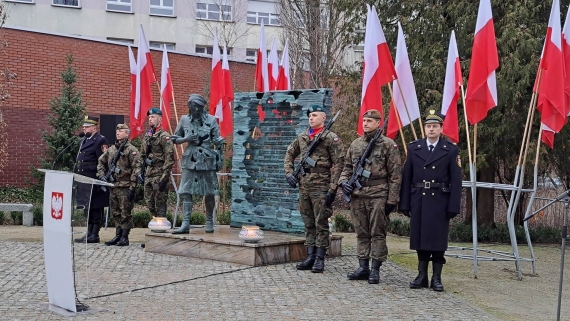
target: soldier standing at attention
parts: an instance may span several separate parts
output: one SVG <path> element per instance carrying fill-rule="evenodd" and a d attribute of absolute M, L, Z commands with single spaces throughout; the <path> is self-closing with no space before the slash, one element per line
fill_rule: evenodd
<path fill-rule="evenodd" d="M 84 137 L 81 141 L 74 172 L 84 176 L 97 179 L 97 172 L 98 158 L 109 148 L 107 139 L 97 131 L 99 117 L 85 116 L 83 127 Z M 83 237 L 75 239 L 75 242 L 82 243 L 86 241 L 88 243 L 100 243 L 99 234 L 103 212 L 103 208 L 109 206 L 109 189 L 103 190 L 99 185 L 77 184 L 77 200 L 79 205 L 85 206 L 85 216 L 88 217 L 88 225 L 87 232 Z M 86 198 L 90 195 L 90 204 L 86 204 L 88 200 L 82 198 Z"/>
<path fill-rule="evenodd" d="M 116 127 L 116 141 L 99 159 L 97 175 L 102 181 L 108 181 L 106 175 L 114 160 L 117 159 L 116 164 L 116 170 L 111 174 L 114 179 L 114 186 L 111 190 L 110 199 L 110 208 L 115 222 L 116 230 L 116 236 L 111 240 L 104 243 L 106 245 L 129 246 L 129 241 L 128 236 L 133 224 L 131 212 L 134 206 L 135 189 L 137 184 L 137 176 L 141 173 L 142 162 L 139 154 L 137 148 L 128 141 L 130 131 L 128 126 L 124 124 L 118 124 Z"/>
<path fill-rule="evenodd" d="M 427 271 L 430 260 L 433 265 L 433 273 L 430 286 L 434 291 L 444 291 L 441 279 L 442 266 L 447 262 L 443 256 L 448 246 L 449 220 L 457 215 L 460 211 L 462 187 L 462 174 L 458 160 L 459 150 L 453 143 L 441 138 L 442 126 L 445 117 L 431 109 L 424 122 L 425 131 L 427 138 L 409 143 L 407 159 L 404 167 L 399 207 L 400 211 L 406 216 L 411 217 L 410 226 L 410 249 L 417 250 L 419 275 L 410 283 L 410 288 L 428 288 L 428 280 Z"/>
<path fill-rule="evenodd" d="M 372 109 L 363 114 L 363 122 L 364 136 L 356 139 L 351 144 L 345 157 L 344 166 L 339 182 L 345 194 L 353 197 L 350 206 L 352 218 L 357 238 L 357 252 L 360 267 L 355 271 L 347 275 L 349 280 L 367 280 L 371 284 L 378 284 L 380 279 L 379 274 L 379 268 L 387 258 L 388 250 L 386 244 L 386 231 L 390 221 L 389 216 L 398 202 L 401 180 L 401 164 L 400 153 L 395 142 L 391 139 L 382 135 L 377 141 L 368 158 L 370 162 L 363 168 L 370 172 L 370 176 L 359 181 L 363 188 L 359 190 L 346 183 L 353 173 L 356 162 L 363 154 L 367 146 L 379 129 L 381 115 L 379 111 Z M 369 267 L 370 258 L 372 258 L 372 268 Z"/>
<path fill-rule="evenodd" d="M 324 269 L 324 260 L 326 252 L 330 245 L 328 220 L 332 215 L 332 204 L 336 196 L 337 184 L 343 164 L 343 145 L 339 137 L 330 130 L 323 130 L 326 118 L 324 106 L 314 105 L 307 110 L 310 128 L 305 132 L 297 136 L 295 140 L 288 146 L 284 163 L 284 168 L 287 180 L 291 186 L 296 186 L 299 182 L 299 209 L 304 222 L 306 238 L 306 242 L 308 257 L 295 267 L 299 270 L 310 270 L 316 273 L 322 273 Z M 315 167 L 304 167 L 305 176 L 297 177 L 293 174 L 295 158 L 304 154 L 310 143 L 315 139 L 319 139 L 315 150 L 310 156 L 316 163 Z"/>
<path fill-rule="evenodd" d="M 174 164 L 174 151 L 173 144 L 170 139 L 170 135 L 162 129 L 162 113 L 160 109 L 156 108 L 151 108 L 147 113 L 149 119 L 150 131 L 144 136 L 141 148 L 141 157 L 143 161 L 143 167 L 147 167 L 144 176 L 144 197 L 151 216 L 166 217 L 167 199 L 168 194 L 167 190 L 173 164 Z"/>

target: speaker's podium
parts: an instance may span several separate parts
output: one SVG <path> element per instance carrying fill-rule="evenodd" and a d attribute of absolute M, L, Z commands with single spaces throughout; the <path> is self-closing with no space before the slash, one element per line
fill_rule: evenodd
<path fill-rule="evenodd" d="M 76 296 L 73 266 L 72 239 L 72 214 L 76 208 L 84 209 L 88 214 L 92 189 L 103 186 L 112 187 L 112 184 L 70 172 L 38 169 L 45 173 L 43 212 L 44 249 L 46 278 L 49 301 L 49 309 L 55 312 L 60 308 L 74 313 L 78 312 Z"/>

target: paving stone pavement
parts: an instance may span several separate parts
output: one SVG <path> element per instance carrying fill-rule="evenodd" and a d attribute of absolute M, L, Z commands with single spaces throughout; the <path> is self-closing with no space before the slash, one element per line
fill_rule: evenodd
<path fill-rule="evenodd" d="M 358 265 L 353 246 L 343 246 L 344 256 L 326 260 L 326 273 L 319 274 L 295 270 L 295 263 L 256 267 L 215 261 L 147 253 L 136 244 L 123 248 L 89 244 L 75 247 L 76 285 L 79 298 L 93 308 L 106 310 L 96 314 L 75 316 L 74 320 L 334 320 L 497 320 L 496 318 L 448 293 L 437 293 L 427 289 L 411 290 L 407 286 L 413 274 L 388 261 L 381 269 L 382 282 L 378 285 L 370 285 L 365 281 L 348 281 L 345 276 Z M 71 320 L 40 308 L 40 304 L 48 301 L 43 258 L 43 243 L 0 242 L 0 320 Z"/>

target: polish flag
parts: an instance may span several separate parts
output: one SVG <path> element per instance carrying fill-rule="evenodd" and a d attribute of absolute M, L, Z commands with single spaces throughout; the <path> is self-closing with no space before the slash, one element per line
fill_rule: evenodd
<path fill-rule="evenodd" d="M 481 0 L 480 2 L 476 26 L 467 91 L 466 96 L 466 109 L 468 121 L 473 125 L 484 119 L 487 115 L 488 111 L 497 105 L 496 70 L 499 66 L 499 62 L 492 16 L 491 4 L 490 0 Z"/>
<path fill-rule="evenodd" d="M 446 71 L 442 103 L 442 108 L 441 113 L 446 116 L 443 125 L 442 133 L 450 138 L 451 142 L 458 143 L 459 141 L 459 130 L 458 119 L 457 102 L 460 96 L 460 87 L 462 84 L 462 77 L 459 56 L 454 31 L 452 31 L 449 45 Z"/>
<path fill-rule="evenodd" d="M 414 83 L 403 30 L 400 23 L 398 21 L 398 36 L 395 63 L 395 69 L 398 76 L 399 84 L 394 79 L 393 86 L 394 102 L 399 114 L 402 127 L 409 125 L 416 119 L 420 118 L 420 114 L 416 91 Z"/>
<path fill-rule="evenodd" d="M 391 56 L 375 7 L 367 5 L 368 10 L 366 28 L 364 50 L 364 57 L 363 80 L 361 104 L 358 122 L 358 134 L 362 136 L 363 134 L 362 117 L 365 112 L 371 109 L 377 109 L 380 111 L 383 119 L 381 86 L 397 78 L 397 76 Z"/>
<path fill-rule="evenodd" d="M 130 138 L 131 140 L 137 137 L 142 131 L 141 121 L 140 118 L 140 114 L 135 114 L 136 87 L 137 66 L 132 49 L 129 45 L 128 47 L 129 52 L 130 72 L 131 87 L 130 92 L 130 108 L 129 106 L 130 114 L 130 121 L 129 123 L 131 132 L 130 133 Z"/>
<path fill-rule="evenodd" d="M 385 136 L 390 138 L 394 140 L 397 135 L 399 128 L 398 120 L 402 121 L 401 120 L 401 116 L 400 118 L 397 111 L 394 107 L 394 103 L 392 102 L 391 101 L 389 112 L 388 123 Z"/>
<path fill-rule="evenodd" d="M 552 150 L 554 146 L 554 138 L 555 132 L 543 123 L 541 123 L 542 129 L 542 136 L 541 141 L 551 148 Z"/>
<path fill-rule="evenodd" d="M 288 48 L 288 40 L 286 40 L 285 46 L 282 55 L 281 64 L 279 68 L 279 73 L 277 81 L 277 90 L 291 90 L 290 77 L 289 51 Z"/>
<path fill-rule="evenodd" d="M 226 46 L 224 46 L 223 51 L 222 71 L 223 79 L 223 92 L 224 94 L 222 98 L 222 117 L 218 119 L 220 127 L 220 133 L 222 137 L 225 137 L 233 132 L 233 114 L 232 110 L 231 103 L 234 99 L 234 94 L 231 80 L 231 76 L 229 66 Z"/>
<path fill-rule="evenodd" d="M 152 106 L 152 101 L 151 84 L 156 82 L 155 72 L 150 53 L 147 40 L 146 39 L 142 25 L 140 26 L 139 41 L 139 46 L 137 54 L 136 90 L 135 103 L 135 116 L 137 120 L 135 131 L 142 131 L 143 126 L 142 121 L 145 118 L 148 111 Z"/>
<path fill-rule="evenodd" d="M 167 53 L 166 46 L 164 46 L 163 51 L 162 63 L 161 78 L 161 110 L 163 115 L 162 118 L 162 126 L 164 130 L 168 131 L 170 127 L 170 105 L 173 99 L 173 90 L 171 77 L 168 58 Z"/>
<path fill-rule="evenodd" d="M 548 128 L 556 133 L 560 131 L 567 121 L 568 112 L 566 108 L 565 99 L 565 92 L 564 61 L 562 49 L 562 30 L 560 20 L 560 9 L 559 0 L 554 0 L 552 6 L 542 57 L 540 63 L 541 74 L 542 72 L 538 93 L 538 109 L 542 112 L 541 122 Z"/>
<path fill-rule="evenodd" d="M 565 102 L 567 114 L 570 114 L 570 9 L 568 11 L 562 32 L 562 47 L 565 70 Z"/>
<path fill-rule="evenodd" d="M 279 71 L 279 65 L 277 49 L 276 40 L 274 36 L 272 46 L 269 56 L 268 63 L 268 70 L 269 86 L 270 90 L 275 90 L 277 87 L 277 83 Z"/>
<path fill-rule="evenodd" d="M 256 90 L 259 92 L 265 92 L 269 91 L 269 84 L 267 54 L 265 40 L 264 28 L 264 24 L 263 19 L 261 23 L 260 34 L 260 40 L 258 52 L 257 56 L 256 73 L 255 78 Z"/>
<path fill-rule="evenodd" d="M 209 108 L 210 114 L 215 116 L 217 119 L 223 118 L 222 106 L 223 88 L 223 81 L 222 64 L 217 35 L 217 29 L 214 34 L 213 44 L 212 65 L 212 72 L 211 76 Z"/>

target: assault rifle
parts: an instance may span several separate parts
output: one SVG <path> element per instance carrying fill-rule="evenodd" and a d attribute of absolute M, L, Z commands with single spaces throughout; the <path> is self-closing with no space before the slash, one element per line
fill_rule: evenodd
<path fill-rule="evenodd" d="M 305 176 L 306 174 L 304 167 L 306 164 L 312 167 L 316 167 L 316 161 L 309 156 L 313 153 L 321 139 L 322 135 L 329 131 L 332 126 L 341 112 L 339 110 L 335 115 L 332 120 L 328 122 L 323 130 L 318 135 L 309 145 L 302 157 L 300 161 L 295 169 L 292 175 L 299 180 L 299 176 Z M 296 187 L 296 183 L 295 185 L 289 184 L 294 188 Z"/>
<path fill-rule="evenodd" d="M 361 185 L 360 180 L 362 177 L 369 178 L 371 174 L 370 171 L 363 169 L 366 164 L 370 165 L 372 163 L 368 158 L 374 148 L 377 141 L 386 129 L 388 122 L 388 116 L 384 122 L 382 128 L 377 131 L 375 135 L 370 141 L 366 147 L 361 157 L 356 160 L 355 165 L 355 169 L 346 184 L 354 187 L 360 190 L 363 186 Z M 343 199 L 349 204 L 351 200 L 350 195 L 346 195 L 344 192 Z"/>
<path fill-rule="evenodd" d="M 117 152 L 112 160 L 109 165 L 109 167 L 107 173 L 103 176 L 101 180 L 102 180 L 109 183 L 112 183 L 116 180 L 112 177 L 114 173 L 120 173 L 120 169 L 116 167 L 117 162 L 122 153 L 128 141 L 127 137 L 123 142 L 120 146 Z M 104 186 L 100 186 L 103 191 L 106 191 L 106 188 Z"/>

